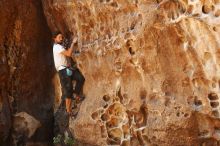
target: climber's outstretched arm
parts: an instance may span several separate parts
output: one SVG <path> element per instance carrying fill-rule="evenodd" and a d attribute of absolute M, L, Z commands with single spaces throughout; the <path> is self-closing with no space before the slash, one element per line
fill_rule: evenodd
<path fill-rule="evenodd" d="M 74 49 L 74 45 L 77 41 L 76 37 L 72 42 L 70 48 L 68 48 L 68 49 L 61 52 L 62 54 L 66 56 L 71 57 Z"/>
<path fill-rule="evenodd" d="M 73 48 L 69 48 L 68 50 L 65 50 L 61 52 L 63 55 L 70 57 L 72 56 Z"/>

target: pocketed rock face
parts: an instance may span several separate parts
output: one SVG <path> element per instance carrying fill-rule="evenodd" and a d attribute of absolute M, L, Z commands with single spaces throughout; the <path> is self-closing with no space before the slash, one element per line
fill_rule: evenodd
<path fill-rule="evenodd" d="M 70 128 L 77 139 L 83 142 L 95 145 L 121 145 L 125 146 L 150 145 L 160 145 L 164 146 L 177 145 L 218 145 L 220 138 L 219 92 L 220 74 L 219 64 L 220 34 L 220 16 L 218 15 L 220 8 L 220 1 L 216 0 L 178 0 L 148 0 L 144 1 L 138 0 L 96 0 L 78 1 L 70 0 L 66 1 L 44 0 L 43 3 L 45 13 L 51 30 L 59 29 L 66 35 L 73 35 L 78 37 L 78 47 L 81 51 L 80 55 L 75 57 L 82 72 L 86 79 L 84 90 L 86 98 L 82 105 L 76 120 L 70 121 Z"/>
<path fill-rule="evenodd" d="M 25 140 L 21 138 L 21 141 L 16 144 L 25 145 L 29 142 L 49 143 L 53 135 L 53 98 L 50 94 L 54 92 L 51 89 L 52 85 L 51 81 L 52 77 L 53 61 L 50 43 L 50 32 L 45 19 L 42 8 L 41 1 L 37 0 L 23 0 L 22 2 L 19 0 L 0 0 L 0 15 L 1 19 L 0 24 L 0 145 L 5 145 L 1 142 L 6 140 L 14 130 L 11 126 L 13 114 L 25 112 L 37 119 L 41 123 L 41 127 L 38 128 L 35 133 L 32 133 L 32 137 Z M 6 145 L 10 145 L 11 139 L 6 142 Z M 20 144 L 22 140 L 24 144 Z"/>

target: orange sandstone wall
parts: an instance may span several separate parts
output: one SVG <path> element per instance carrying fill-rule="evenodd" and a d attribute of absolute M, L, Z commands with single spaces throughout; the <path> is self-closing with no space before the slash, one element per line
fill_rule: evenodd
<path fill-rule="evenodd" d="M 43 0 L 44 10 L 49 26 L 53 30 L 60 30 L 67 35 L 72 35 L 78 38 L 78 48 L 81 52 L 80 56 L 75 56 L 79 66 L 86 79 L 84 90 L 87 98 L 82 104 L 76 120 L 70 121 L 70 127 L 75 137 L 83 142 L 96 145 L 130 145 L 134 146 L 141 145 L 196 145 L 204 143 L 208 145 L 215 145 L 220 138 L 219 103 L 220 88 L 219 84 L 220 74 L 219 63 L 220 35 L 220 0 L 146 0 L 84 0 L 80 1 L 70 0 L 66 1 L 50 0 Z"/>

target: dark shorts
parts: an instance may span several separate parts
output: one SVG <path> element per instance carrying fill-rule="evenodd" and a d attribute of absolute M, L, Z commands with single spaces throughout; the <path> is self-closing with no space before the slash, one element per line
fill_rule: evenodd
<path fill-rule="evenodd" d="M 60 81 L 62 88 L 62 99 L 68 98 L 72 98 L 73 92 L 73 88 L 72 81 L 71 77 L 67 75 L 66 70 L 67 69 L 63 69 L 58 72 L 60 80 Z"/>

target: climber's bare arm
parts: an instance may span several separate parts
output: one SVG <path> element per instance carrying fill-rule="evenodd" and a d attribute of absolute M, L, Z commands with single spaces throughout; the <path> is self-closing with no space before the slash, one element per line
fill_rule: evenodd
<path fill-rule="evenodd" d="M 66 56 L 69 57 L 71 57 L 74 49 L 74 44 L 76 43 L 77 39 L 78 38 L 74 38 L 74 40 L 73 40 L 71 45 L 70 48 L 69 48 L 66 50 L 62 52 L 61 53 Z"/>
<path fill-rule="evenodd" d="M 69 49 L 61 52 L 62 54 L 68 57 L 71 57 L 73 52 L 73 48 L 69 48 Z"/>

